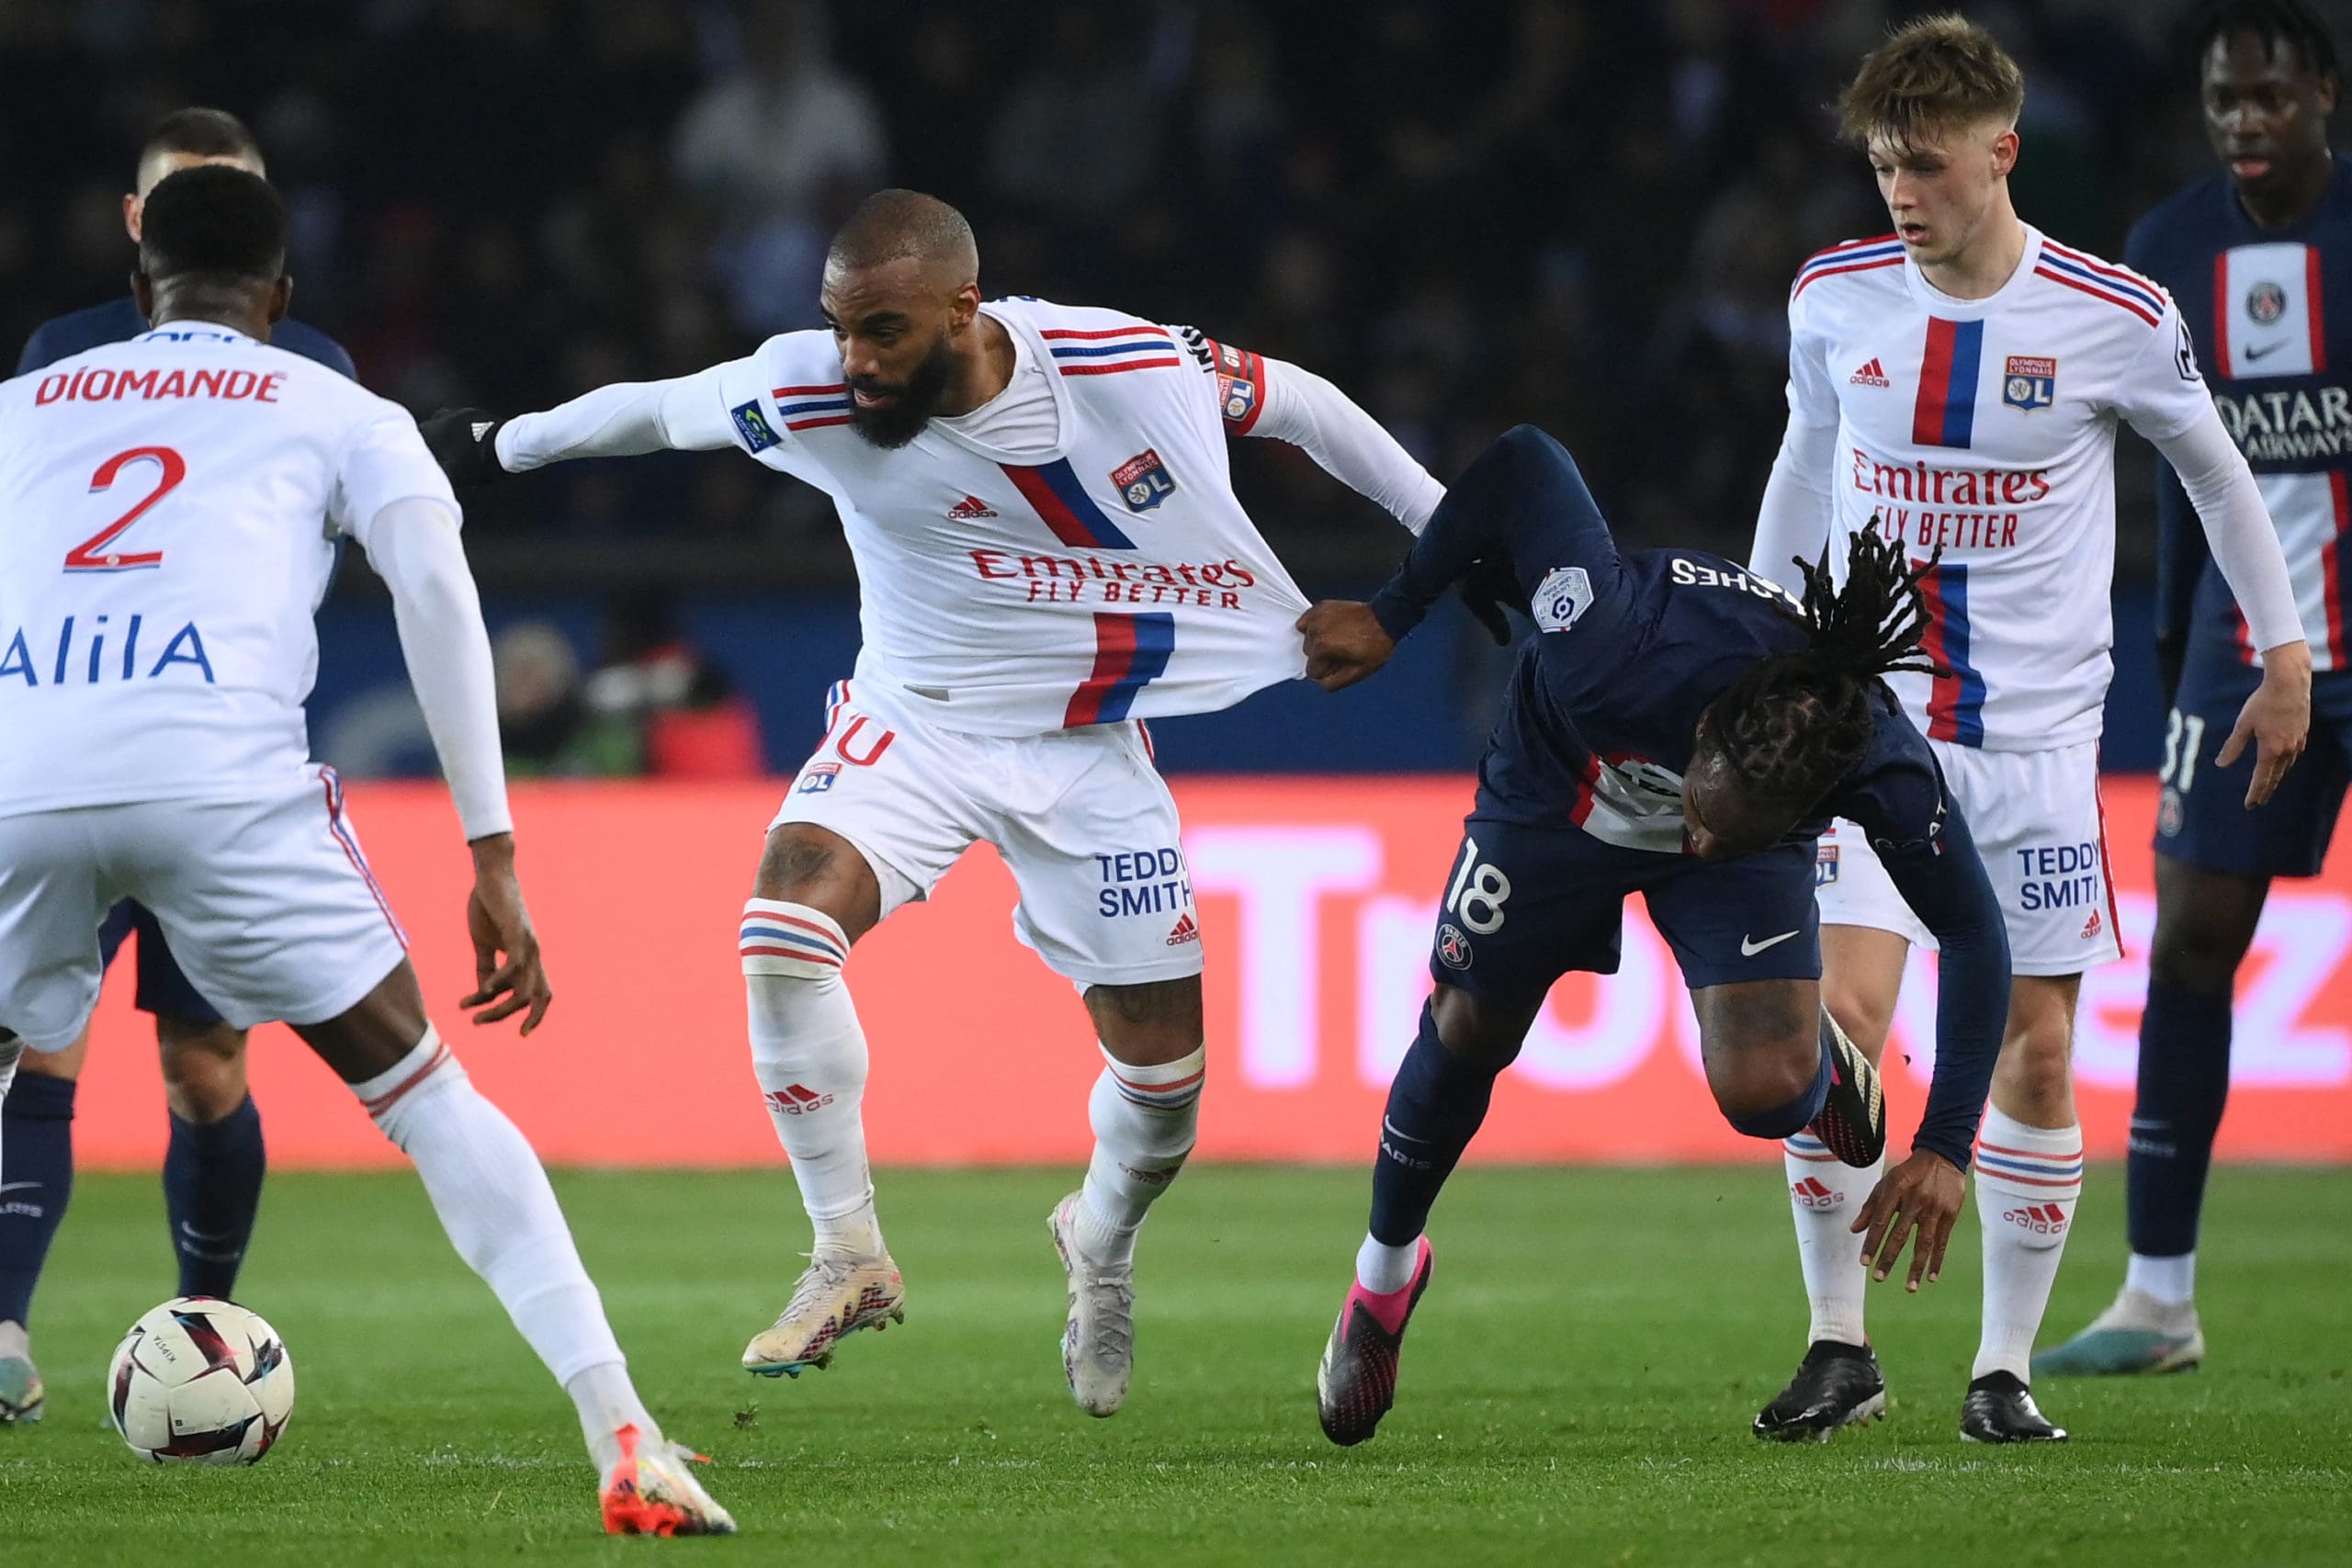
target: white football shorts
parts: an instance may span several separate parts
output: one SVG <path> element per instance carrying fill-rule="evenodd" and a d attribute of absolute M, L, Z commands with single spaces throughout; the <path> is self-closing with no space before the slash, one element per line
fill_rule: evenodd
<path fill-rule="evenodd" d="M 2099 791 L 2096 741 L 2041 751 L 1996 751 L 1929 741 L 1968 826 L 2006 918 L 2015 975 L 2069 976 L 2112 961 L 2120 955 Z M 1818 897 L 1821 922 L 1891 931 L 1929 949 L 1936 942 L 1903 900 L 1860 829 L 1841 818 L 1819 840 Z"/>
<path fill-rule="evenodd" d="M 832 687 L 826 732 L 769 826 L 805 821 L 837 833 L 860 850 L 882 884 L 882 916 L 929 892 L 974 841 L 994 845 L 1018 884 L 1013 932 L 1057 973 L 1080 987 L 1144 983 L 1199 975 L 1203 967 L 1200 934 L 1175 803 L 1151 760 L 1148 736 L 1139 722 L 1106 723 L 1013 739 L 939 728 L 883 689 L 844 681 Z"/>
<path fill-rule="evenodd" d="M 99 921 L 118 898 L 134 897 L 155 914 L 175 957 L 197 989 L 236 1028 L 275 1020 L 308 1024 L 337 1017 L 365 998 L 406 955 L 406 940 L 366 862 L 333 770 L 312 765 L 248 798 L 168 800 L 0 816 L 0 1022 L 40 1051 L 62 1050 L 78 1037 L 96 1001 L 103 972 L 97 938 Z"/>

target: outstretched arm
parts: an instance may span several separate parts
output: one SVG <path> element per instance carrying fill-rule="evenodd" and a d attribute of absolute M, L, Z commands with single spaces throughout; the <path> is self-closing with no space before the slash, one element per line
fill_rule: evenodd
<path fill-rule="evenodd" d="M 483 409 L 446 409 L 419 421 L 419 429 L 435 461 L 457 485 L 478 485 L 557 462 L 583 457 L 637 456 L 662 450 L 714 450 L 735 444 L 737 432 L 726 400 L 728 386 L 757 380 L 753 362 L 747 358 L 670 380 L 607 385 L 543 412 L 500 420 Z"/>
<path fill-rule="evenodd" d="M 1329 380 L 1296 366 L 1274 358 L 1256 356 L 1261 371 L 1260 414 L 1246 434 L 1283 440 L 1303 449 L 1329 474 L 1379 505 L 1416 535 L 1422 532 L 1446 491 L 1382 425 Z"/>
<path fill-rule="evenodd" d="M 453 508 L 444 500 L 412 495 L 384 505 L 359 533 L 370 560 L 390 591 L 404 658 L 474 860 L 476 879 L 467 912 L 477 960 L 477 987 L 460 1005 L 476 1009 L 476 1023 L 492 1022 L 527 1009 L 521 1032 L 536 1030 L 553 997 L 516 876 L 489 642 Z"/>
<path fill-rule="evenodd" d="M 1332 691 L 1351 685 L 1374 672 L 1450 586 L 1476 572 L 1523 606 L 1532 604 L 1540 626 L 1546 630 L 1606 621 L 1620 615 L 1628 593 L 1614 541 L 1573 459 L 1555 439 L 1530 424 L 1506 432 L 1476 460 L 1439 504 L 1395 577 L 1367 604 L 1335 601 L 1313 606 L 1298 624 L 1306 639 L 1307 675 Z"/>

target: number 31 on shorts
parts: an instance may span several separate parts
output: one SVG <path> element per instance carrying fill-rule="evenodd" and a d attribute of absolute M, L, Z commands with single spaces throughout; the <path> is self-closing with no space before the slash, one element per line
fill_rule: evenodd
<path fill-rule="evenodd" d="M 2160 783 L 2173 787 L 2184 795 L 2191 789 L 2206 725 L 2205 718 L 2193 715 L 2186 716 L 2176 706 L 2170 711 L 2164 757 L 2159 774 Z"/>
<path fill-rule="evenodd" d="M 1482 862 L 1476 840 L 1465 835 L 1457 870 L 1448 890 L 1443 908 L 1446 915 L 1456 917 L 1471 931 L 1484 936 L 1500 929 L 1505 919 L 1504 904 L 1512 890 L 1509 878 L 1496 864 Z"/>

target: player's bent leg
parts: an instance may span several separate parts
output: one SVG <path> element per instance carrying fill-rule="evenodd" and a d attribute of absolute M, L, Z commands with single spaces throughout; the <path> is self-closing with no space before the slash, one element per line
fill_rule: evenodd
<path fill-rule="evenodd" d="M 1069 1281 L 1062 1349 L 1066 1378 L 1076 1403 L 1091 1416 L 1107 1417 L 1122 1407 L 1130 1384 L 1134 1354 L 1133 1261 L 1136 1236 L 1149 1209 L 1173 1181 L 1194 1146 L 1205 1067 L 1201 980 L 1195 975 L 1136 984 L 1091 986 L 1084 997 L 1106 1063 L 1090 1095 L 1089 1114 L 1095 1143 L 1082 1186 L 1057 1203 L 1048 1216 L 1048 1230 Z"/>
<path fill-rule="evenodd" d="M 1850 1223 L 1883 1172 L 1883 1155 L 1859 1168 L 1849 1167 L 1824 1139 L 1809 1130 L 1792 1134 L 1783 1142 L 1784 1168 L 1809 1310 L 1807 1351 L 1784 1388 L 1758 1412 L 1750 1428 L 1760 1438 L 1825 1441 L 1844 1427 L 1883 1417 L 1888 1405 L 1883 1375 L 1866 1335 L 1865 1307 L 1868 1270 L 1854 1242 Z M 1882 1062 L 1911 943 L 1906 934 L 1872 926 L 1826 922 L 1822 929 L 1821 1004 L 1834 1025 L 1873 1070 Z"/>
<path fill-rule="evenodd" d="M 1784 1155 L 1794 1164 L 1802 1147 L 1809 1171 L 1804 1179 L 1842 1201 L 1883 1156 L 1885 1134 L 1884 1106 L 1874 1066 L 1820 1002 L 1820 988 L 1810 980 L 1782 978 L 1704 987 L 1693 992 L 1709 1084 L 1731 1125 L 1748 1135 L 1783 1139 Z M 1758 1414 L 1750 1428 L 1759 1438 L 1824 1441 L 1846 1426 L 1878 1418 L 1886 1411 L 1885 1387 L 1874 1357 L 1860 1333 L 1859 1308 L 1832 1301 L 1827 1314 L 1818 1303 L 1809 1350 L 1787 1386 Z M 1835 1258 L 1805 1258 L 1826 1274 L 1834 1270 Z M 1860 1257 L 1849 1234 L 1843 1246 L 1848 1264 Z M 1825 1253 L 1837 1247 L 1836 1237 L 1820 1237 Z"/>
<path fill-rule="evenodd" d="M 0 1424 L 40 1420 L 46 1393 L 30 1351 L 31 1304 L 50 1248 L 71 1200 L 74 1172 L 72 1134 L 77 1082 L 90 1043 L 86 1027 L 73 1044 L 57 1053 L 20 1052 L 12 1086 L 0 1101 Z"/>
<path fill-rule="evenodd" d="M 903 1281 L 880 1236 L 863 1127 L 862 1100 L 868 1072 L 868 1047 L 842 973 L 851 944 L 880 919 L 881 892 L 876 872 L 856 847 L 837 834 L 809 823 L 791 821 L 772 829 L 739 931 L 753 1070 L 813 1227 L 811 1260 L 774 1324 L 750 1341 L 741 1360 L 747 1371 L 773 1378 L 830 1365 L 838 1341 L 853 1332 L 904 1320 Z"/>
<path fill-rule="evenodd" d="M 2030 1393 L 2030 1358 L 2082 1187 L 2083 1153 L 2071 1082 L 2071 1043 L 2080 976 L 2015 976 L 2008 1025 L 1979 1141 L 1976 1182 L 1984 1274 L 1984 1326 L 1961 1421 L 1963 1438 L 1983 1442 L 2064 1441 L 2067 1433 L 2042 1417 Z"/>
<path fill-rule="evenodd" d="M 733 1520 L 695 1482 L 633 1390 L 619 1349 L 541 1165 L 514 1123 L 480 1094 L 425 1015 L 413 970 L 404 958 L 366 998 L 339 1017 L 294 1028 L 346 1083 L 381 1130 L 415 1165 L 445 1229 L 462 1258 L 490 1285 L 527 1342 L 574 1400 L 584 1437 L 603 1479 L 601 1500 L 608 1529 L 658 1534 L 732 1533 Z"/>
<path fill-rule="evenodd" d="M 2074 1338 L 2031 1358 L 2036 1376 L 2183 1371 L 2201 1364 L 2206 1348 L 2193 1299 L 2195 1254 L 2211 1152 L 2228 1095 L 2234 977 L 2256 931 L 2269 879 L 2206 869 L 2160 852 L 2156 858 L 2157 920 L 2150 955 L 2150 980 L 2141 1029 L 2137 1088 L 2127 1159 L 2127 1213 L 2131 1255 L 2124 1284 L 2112 1304 Z"/>
<path fill-rule="evenodd" d="M 231 1297 L 254 1230 L 267 1161 L 260 1115 L 250 1095 L 246 1073 L 246 1033 L 223 1021 L 157 1012 L 155 1025 L 171 1126 L 163 1171 L 167 1212 L 179 1269 L 179 1294 Z"/>
<path fill-rule="evenodd" d="M 1344 1447 L 1366 1441 L 1395 1402 L 1405 1329 L 1432 1274 L 1433 1253 L 1423 1231 L 1435 1200 L 1484 1119 L 1497 1077 L 1516 1057 L 1544 997 L 1498 1001 L 1440 982 L 1421 1013 L 1419 1032 L 1396 1075 L 1385 1107 L 1374 1173 L 1372 1219 L 1351 1284 L 1317 1369 L 1318 1418 L 1327 1438 Z"/>

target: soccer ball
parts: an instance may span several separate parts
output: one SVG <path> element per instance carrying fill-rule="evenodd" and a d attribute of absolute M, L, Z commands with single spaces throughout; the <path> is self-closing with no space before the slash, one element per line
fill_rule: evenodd
<path fill-rule="evenodd" d="M 108 1378 L 108 1408 L 112 1424 L 133 1451 L 157 1463 L 251 1464 L 269 1450 L 289 1419 L 296 1393 L 290 1359 L 277 1332 L 256 1314 L 226 1300 L 184 1296 L 162 1303 L 135 1322 L 114 1353 Z"/>

